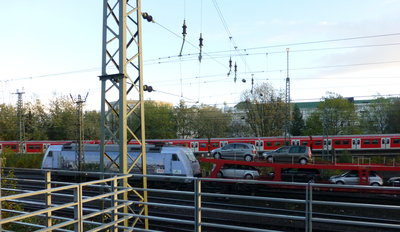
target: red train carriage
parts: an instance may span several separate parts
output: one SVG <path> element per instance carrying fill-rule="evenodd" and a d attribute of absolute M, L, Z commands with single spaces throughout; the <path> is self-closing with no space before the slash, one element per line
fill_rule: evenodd
<path fill-rule="evenodd" d="M 287 139 L 286 143 L 284 137 L 258 137 L 236 138 L 187 139 L 150 139 L 145 141 L 148 143 L 161 143 L 187 147 L 191 148 L 194 153 L 199 154 L 206 154 L 210 151 L 217 148 L 222 147 L 229 143 L 239 142 L 240 143 L 249 143 L 254 145 L 259 153 L 274 150 L 286 144 L 308 146 L 316 153 L 326 150 L 345 151 L 360 151 L 364 152 L 371 151 L 378 151 L 391 152 L 396 150 L 400 150 L 400 134 L 388 134 L 384 135 L 355 135 L 319 136 L 293 136 Z M 30 153 L 43 153 L 49 145 L 54 145 L 74 142 L 72 141 L 27 141 L 22 145 L 23 152 Z M 0 141 L 0 151 L 9 150 L 19 153 L 20 151 L 19 141 Z M 89 140 L 84 143 L 88 143 L 99 144 L 99 140 Z M 134 141 L 131 141 L 130 144 L 138 144 Z"/>

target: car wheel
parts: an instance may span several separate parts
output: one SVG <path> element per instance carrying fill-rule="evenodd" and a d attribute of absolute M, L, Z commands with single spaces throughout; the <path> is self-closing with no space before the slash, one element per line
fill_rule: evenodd
<path fill-rule="evenodd" d="M 216 153 L 215 155 L 214 153 L 214 158 L 217 159 L 221 159 L 221 154 L 220 153 Z"/>
<path fill-rule="evenodd" d="M 344 185 L 344 182 L 342 181 L 337 181 L 336 184 L 339 185 Z"/>
<path fill-rule="evenodd" d="M 307 164 L 307 160 L 303 158 L 299 160 L 299 163 L 303 165 Z"/>
<path fill-rule="evenodd" d="M 380 186 L 380 184 L 375 182 L 370 185 L 372 186 Z"/>
<path fill-rule="evenodd" d="M 271 156 L 270 156 L 266 158 L 268 162 L 273 163 L 274 162 L 274 158 Z"/>
<path fill-rule="evenodd" d="M 244 160 L 249 162 L 253 160 L 252 156 L 248 155 L 247 154 L 244 158 Z"/>
<path fill-rule="evenodd" d="M 217 174 L 218 179 L 219 178 L 223 178 L 223 174 L 220 170 Z"/>
<path fill-rule="evenodd" d="M 253 176 L 249 174 L 246 174 L 244 177 L 244 179 L 253 179 Z"/>

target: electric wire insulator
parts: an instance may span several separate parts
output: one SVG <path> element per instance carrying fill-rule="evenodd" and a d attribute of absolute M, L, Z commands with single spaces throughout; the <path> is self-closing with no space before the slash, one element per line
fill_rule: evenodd
<path fill-rule="evenodd" d="M 183 37 L 186 37 L 187 33 L 186 29 L 187 31 L 187 27 L 184 19 L 183 26 L 182 25 L 183 32 L 182 33 Z"/>
<path fill-rule="evenodd" d="M 200 51 L 198 59 L 199 59 L 199 62 L 201 62 L 202 58 L 202 52 L 203 42 L 202 33 L 200 33 L 199 44 Z"/>
<path fill-rule="evenodd" d="M 185 40 L 187 33 L 187 27 L 185 21 L 185 20 L 183 21 L 182 32 L 183 38 L 181 47 L 180 51 L 179 56 L 182 56 L 183 49 L 185 41 Z"/>
<path fill-rule="evenodd" d="M 230 56 L 229 65 L 229 73 L 228 71 L 227 76 L 230 76 L 232 68 L 232 61 Z"/>

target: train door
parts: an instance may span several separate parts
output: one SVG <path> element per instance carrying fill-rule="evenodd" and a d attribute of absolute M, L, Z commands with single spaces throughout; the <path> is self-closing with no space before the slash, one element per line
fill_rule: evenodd
<path fill-rule="evenodd" d="M 222 147 L 228 144 L 228 141 L 220 141 L 220 147 Z"/>
<path fill-rule="evenodd" d="M 171 171 L 172 175 L 180 175 L 185 174 L 185 172 L 182 163 L 179 158 L 177 154 L 171 154 L 170 160 L 171 164 L 170 162 Z"/>
<path fill-rule="evenodd" d="M 326 150 L 330 151 L 332 148 L 332 139 L 324 139 L 323 143 L 324 147 L 323 145 L 324 150 Z"/>
<path fill-rule="evenodd" d="M 381 149 L 389 149 L 390 147 L 390 139 L 388 138 L 381 138 Z"/>
<path fill-rule="evenodd" d="M 352 141 L 352 149 L 359 149 L 360 147 L 360 138 L 353 138 Z"/>
<path fill-rule="evenodd" d="M 293 139 L 291 143 L 293 146 L 299 146 L 300 144 L 300 140 L 298 139 Z"/>
<path fill-rule="evenodd" d="M 42 168 L 49 168 L 60 169 L 61 167 L 61 156 L 60 151 L 49 151 L 42 165 Z"/>
<path fill-rule="evenodd" d="M 264 149 L 264 141 L 262 140 L 256 140 L 255 142 L 255 146 L 257 151 L 263 151 Z"/>
<path fill-rule="evenodd" d="M 191 148 L 194 153 L 199 151 L 199 144 L 196 140 L 195 142 L 191 142 L 190 145 Z"/>

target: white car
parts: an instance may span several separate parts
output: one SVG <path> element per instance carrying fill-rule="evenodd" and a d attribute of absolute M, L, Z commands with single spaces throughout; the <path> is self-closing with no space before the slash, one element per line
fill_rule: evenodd
<path fill-rule="evenodd" d="M 358 171 L 354 170 L 350 171 L 349 171 L 337 176 L 333 176 L 329 178 L 330 183 L 336 184 L 357 185 L 359 184 L 359 176 Z M 376 172 L 372 171 L 370 172 L 369 173 L 369 184 L 373 186 L 379 186 L 383 185 L 383 180 Z"/>
<path fill-rule="evenodd" d="M 217 174 L 218 178 L 236 178 L 251 179 L 255 179 L 259 178 L 260 174 L 259 170 L 252 166 L 241 165 L 231 164 L 225 164 L 220 170 Z"/>

